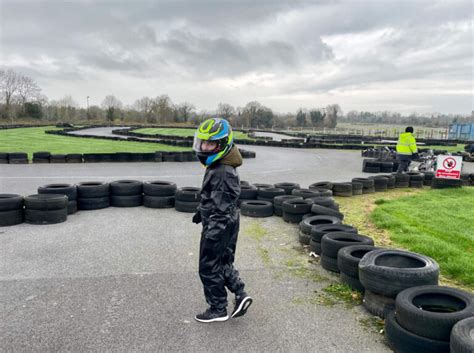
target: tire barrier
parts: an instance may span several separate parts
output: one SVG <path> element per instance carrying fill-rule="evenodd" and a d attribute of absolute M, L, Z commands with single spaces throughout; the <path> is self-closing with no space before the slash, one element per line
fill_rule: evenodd
<path fill-rule="evenodd" d="M 291 195 L 282 195 L 280 196 L 276 196 L 273 200 L 274 214 L 280 217 L 283 217 L 283 211 L 282 206 L 283 202 L 287 201 L 288 200 L 303 200 L 303 198 L 299 196 Z"/>
<path fill-rule="evenodd" d="M 334 197 L 335 196 L 349 197 L 353 196 L 353 185 L 350 183 L 334 183 L 332 189 Z"/>
<path fill-rule="evenodd" d="M 68 210 L 68 198 L 66 195 L 52 194 L 36 194 L 25 197 L 24 201 L 25 209 L 25 222 L 32 224 L 53 224 L 65 222 L 67 220 Z"/>
<path fill-rule="evenodd" d="M 114 181 L 109 184 L 110 190 L 110 206 L 117 207 L 137 207 L 143 205 L 143 184 L 141 181 L 131 180 L 120 180 L 118 181 Z"/>
<path fill-rule="evenodd" d="M 452 179 L 436 178 L 436 177 L 432 179 L 432 181 L 431 188 L 436 189 L 453 188 L 457 188 L 462 187 L 462 180 L 460 179 Z"/>
<path fill-rule="evenodd" d="M 371 176 L 367 179 L 371 179 L 374 180 L 374 188 L 375 192 L 383 192 L 387 191 L 388 187 L 388 182 L 387 178 L 382 175 L 378 175 L 376 176 Z"/>
<path fill-rule="evenodd" d="M 353 289 L 363 293 L 365 290 L 359 279 L 359 263 L 363 256 L 369 252 L 380 248 L 378 248 L 372 245 L 349 245 L 351 246 L 342 247 L 338 252 L 337 257 L 337 261 L 338 267 L 340 271 L 341 281 L 346 284 Z"/>
<path fill-rule="evenodd" d="M 462 320 L 456 323 L 453 328 L 451 332 L 450 339 L 450 353 L 461 353 L 474 352 L 474 341 L 472 337 L 472 333 L 474 330 L 474 317 L 470 317 Z"/>
<path fill-rule="evenodd" d="M 300 189 L 300 185 L 296 183 L 287 182 L 283 182 L 281 183 L 276 183 L 274 186 L 277 188 L 283 189 L 284 190 L 286 195 L 290 195 L 292 194 L 292 190 L 296 189 Z"/>
<path fill-rule="evenodd" d="M 311 237 L 311 231 L 313 227 L 320 225 L 330 225 L 339 224 L 342 222 L 339 218 L 332 216 L 318 216 L 310 215 L 308 216 L 304 215 L 302 220 L 299 224 L 299 229 L 300 229 L 299 233 L 300 235 L 299 240 L 302 245 L 310 245 Z"/>
<path fill-rule="evenodd" d="M 310 213 L 313 202 L 312 200 L 305 199 L 300 195 L 293 195 L 304 199 L 292 199 L 283 201 L 282 206 L 282 210 L 283 220 L 289 223 L 297 223 L 301 222 L 304 214 Z M 294 192 L 297 190 L 293 190 L 293 194 Z"/>
<path fill-rule="evenodd" d="M 40 194 L 58 194 L 68 196 L 67 214 L 70 215 L 76 213 L 78 208 L 77 203 L 77 189 L 75 185 L 67 184 L 49 184 L 44 186 L 39 187 L 37 191 L 39 195 Z"/>
<path fill-rule="evenodd" d="M 362 194 L 370 194 L 375 192 L 375 183 L 373 179 L 363 178 L 353 178 L 352 181 L 352 183 L 361 183 L 362 185 Z"/>
<path fill-rule="evenodd" d="M 94 210 L 106 208 L 110 206 L 110 191 L 108 183 L 97 181 L 99 182 L 82 182 L 77 185 L 77 189 L 78 195 L 77 202 L 78 210 Z"/>
<path fill-rule="evenodd" d="M 276 196 L 281 196 L 286 195 L 285 189 L 273 187 L 269 187 L 267 188 L 258 188 L 257 191 L 257 199 L 259 200 L 268 201 L 272 203 L 273 205 L 273 201 Z"/>
<path fill-rule="evenodd" d="M 273 205 L 270 201 L 254 200 L 246 200 L 241 202 L 241 213 L 246 216 L 262 218 L 267 217 L 271 217 L 273 214 Z"/>
<path fill-rule="evenodd" d="M 23 196 L 18 195 L 14 194 L 0 194 L 0 226 L 10 226 L 18 224 L 23 223 L 24 217 L 24 212 L 23 208 L 24 204 L 24 200 Z"/>
<path fill-rule="evenodd" d="M 192 213 L 196 212 L 200 202 L 201 198 L 200 193 L 201 189 L 196 187 L 183 187 L 176 190 L 175 199 L 175 210 L 182 212 Z"/>
<path fill-rule="evenodd" d="M 173 182 L 161 181 L 147 181 L 143 183 L 143 206 L 150 208 L 175 208 L 175 194 L 177 189 L 177 185 Z"/>

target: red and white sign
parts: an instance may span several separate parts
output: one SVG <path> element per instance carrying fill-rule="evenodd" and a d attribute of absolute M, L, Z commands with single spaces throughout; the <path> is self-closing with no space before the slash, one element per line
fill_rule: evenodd
<path fill-rule="evenodd" d="M 453 156 L 439 155 L 437 159 L 437 165 L 436 176 L 437 178 L 456 179 L 460 179 L 461 172 L 462 166 L 462 156 Z"/>

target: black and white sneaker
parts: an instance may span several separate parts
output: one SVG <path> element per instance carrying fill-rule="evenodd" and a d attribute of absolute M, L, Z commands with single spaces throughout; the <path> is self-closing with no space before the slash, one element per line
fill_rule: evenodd
<path fill-rule="evenodd" d="M 233 318 L 243 316 L 252 303 L 253 299 L 245 293 L 240 296 L 237 296 L 236 299 L 234 310 L 231 316 Z"/>
<path fill-rule="evenodd" d="M 212 308 L 208 308 L 204 313 L 199 314 L 195 316 L 195 320 L 205 323 L 216 322 L 221 322 L 226 321 L 230 318 L 227 314 L 227 310 L 225 309 L 221 311 L 218 311 Z"/>

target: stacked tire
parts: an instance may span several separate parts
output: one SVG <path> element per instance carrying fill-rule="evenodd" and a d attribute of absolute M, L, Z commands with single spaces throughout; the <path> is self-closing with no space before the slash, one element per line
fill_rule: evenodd
<path fill-rule="evenodd" d="M 321 246 L 321 266 L 325 269 L 329 271 L 339 273 L 340 271 L 338 265 L 338 251 L 343 248 L 347 246 L 356 245 L 374 245 L 373 239 L 369 237 L 351 232 L 333 232 L 326 234 L 322 237 Z"/>
<path fill-rule="evenodd" d="M 89 182 L 80 182 L 77 186 L 77 202 L 78 210 L 94 210 L 106 208 L 110 206 L 110 189 L 109 184 L 104 182 L 98 181 L 93 181 Z"/>
<path fill-rule="evenodd" d="M 70 215 L 76 213 L 78 208 L 77 203 L 77 189 L 75 185 L 67 184 L 48 184 L 38 188 L 38 194 L 53 194 L 66 195 L 68 198 L 67 212 L 69 216 Z"/>
<path fill-rule="evenodd" d="M 318 204 L 314 203 L 311 207 L 311 214 L 316 215 L 333 216 L 338 218 L 342 221 L 344 219 L 344 215 L 338 210 L 338 205 L 337 208 L 329 206 L 328 207 Z"/>
<path fill-rule="evenodd" d="M 282 203 L 282 208 L 283 220 L 289 223 L 297 223 L 301 222 L 305 214 L 311 213 L 311 208 L 313 204 L 313 201 L 309 199 L 304 199 L 303 196 L 294 195 L 303 199 L 293 199 L 287 200 Z M 295 192 L 295 190 L 292 191 Z"/>
<path fill-rule="evenodd" d="M 372 245 L 350 245 L 352 246 L 343 247 L 338 251 L 337 260 L 338 267 L 340 271 L 340 277 L 342 282 L 346 284 L 354 290 L 356 290 L 360 292 L 364 292 L 365 290 L 359 279 L 359 263 L 363 256 L 369 252 L 378 249 Z"/>
<path fill-rule="evenodd" d="M 147 181 L 143 183 L 143 205 L 148 208 L 171 208 L 175 207 L 175 195 L 177 190 L 177 186 L 174 182 L 160 181 Z"/>
<path fill-rule="evenodd" d="M 0 152 L 0 164 L 8 164 L 8 153 L 2 152 Z"/>
<path fill-rule="evenodd" d="M 425 172 L 424 174 L 423 185 L 426 186 L 430 186 L 432 185 L 432 181 L 435 175 L 434 172 Z"/>
<path fill-rule="evenodd" d="M 431 188 L 435 189 L 454 188 L 458 188 L 462 186 L 462 180 L 460 179 L 454 179 L 436 178 L 436 177 L 432 179 L 432 181 Z"/>
<path fill-rule="evenodd" d="M 50 163 L 50 158 L 51 154 L 50 152 L 40 151 L 38 152 L 34 152 L 33 155 L 33 160 L 32 158 L 33 163 Z"/>
<path fill-rule="evenodd" d="M 143 184 L 141 181 L 133 180 L 121 180 L 117 181 L 110 182 L 110 205 L 114 207 L 137 207 L 143 205 Z"/>
<path fill-rule="evenodd" d="M 474 352 L 474 339 L 472 333 L 474 330 L 474 315 L 473 317 L 467 318 L 460 321 L 455 324 L 451 332 L 450 339 L 450 345 L 451 353 L 459 353 Z"/>
<path fill-rule="evenodd" d="M 423 188 L 424 182 L 424 174 L 422 173 L 414 172 L 410 172 L 406 174 L 409 175 L 409 187 L 414 188 Z"/>
<path fill-rule="evenodd" d="M 409 186 L 410 176 L 404 173 L 396 173 L 392 174 L 395 176 L 395 187 L 398 188 L 408 188 Z"/>
<path fill-rule="evenodd" d="M 177 189 L 175 196 L 175 209 L 180 212 L 192 213 L 196 212 L 200 202 L 201 198 L 200 192 L 200 188 L 194 187 L 185 187 Z"/>
<path fill-rule="evenodd" d="M 284 202 L 288 200 L 303 200 L 303 198 L 298 196 L 290 195 L 282 195 L 280 196 L 276 196 L 273 200 L 273 206 L 274 214 L 280 217 L 284 216 L 283 215 L 283 211 L 282 206 L 283 202 Z"/>
<path fill-rule="evenodd" d="M 241 186 L 241 192 L 239 198 L 239 204 L 240 204 L 244 201 L 251 200 L 255 200 L 257 199 L 258 191 L 257 187 L 253 185 L 244 184 L 242 185 Z"/>
<path fill-rule="evenodd" d="M 375 184 L 373 179 L 363 178 L 353 178 L 352 181 L 354 183 L 360 183 L 363 185 L 362 190 L 362 194 L 370 194 L 375 192 Z"/>
<path fill-rule="evenodd" d="M 387 191 L 388 187 L 388 182 L 387 178 L 383 176 L 377 175 L 378 176 L 369 177 L 370 180 L 371 178 L 374 182 L 374 188 L 375 192 L 383 192 Z"/>
<path fill-rule="evenodd" d="M 32 224 L 54 224 L 64 222 L 67 220 L 68 210 L 68 198 L 66 195 L 54 194 L 36 194 L 25 197 L 25 222 Z"/>
<path fill-rule="evenodd" d="M 24 204 L 24 199 L 22 196 L 14 194 L 0 194 L 0 227 L 6 226 L 10 226 L 18 224 L 23 223 L 24 217 L 24 212 L 23 208 Z"/>
<path fill-rule="evenodd" d="M 258 218 L 271 217 L 274 211 L 272 202 L 268 201 L 260 200 L 243 200 L 241 203 L 241 214 L 246 216 Z"/>
<path fill-rule="evenodd" d="M 443 352 L 450 352 L 450 337 L 456 324 L 466 319 L 474 317 L 474 302 L 472 294 L 453 288 L 428 285 L 405 289 L 398 294 L 395 301 L 395 311 L 390 312 L 385 321 L 385 332 L 388 343 L 397 352 L 418 352 L 422 353 Z M 453 347 L 452 352 L 469 352 L 467 344 L 463 344 L 454 338 L 452 343 Z M 471 343 L 474 338 L 470 337 Z"/>
<path fill-rule="evenodd" d="M 283 182 L 281 183 L 277 183 L 275 184 L 275 188 L 283 189 L 284 190 L 286 195 L 291 195 L 293 190 L 295 189 L 299 189 L 300 187 L 300 185 L 296 183 L 288 182 Z"/>
<path fill-rule="evenodd" d="M 332 189 L 334 197 L 335 196 L 347 197 L 351 197 L 353 194 L 353 187 L 351 183 L 334 183 Z"/>
<path fill-rule="evenodd" d="M 273 187 L 268 187 L 270 188 L 261 188 L 257 189 L 257 199 L 259 200 L 271 202 L 273 204 L 274 197 L 279 196 L 286 195 L 285 189 Z"/>
<path fill-rule="evenodd" d="M 366 173 L 379 173 L 381 172 L 380 163 L 376 161 L 373 159 L 364 159 L 363 162 L 362 171 Z"/>
<path fill-rule="evenodd" d="M 303 219 L 299 224 L 299 242 L 303 245 L 310 245 L 311 235 L 311 231 L 313 227 L 321 225 L 333 225 L 342 223 L 339 218 L 332 216 L 308 216 Z"/>
<path fill-rule="evenodd" d="M 28 157 L 27 153 L 23 152 L 16 152 L 12 153 L 8 153 L 8 163 L 11 164 L 28 164 Z"/>
<path fill-rule="evenodd" d="M 363 256 L 359 263 L 359 279 L 362 285 L 365 289 L 364 300 L 364 306 L 371 313 L 377 316 L 384 318 L 394 309 L 396 295 L 405 289 L 422 285 L 438 285 L 439 265 L 432 259 L 424 255 L 400 250 L 384 249 L 379 249 L 370 252 Z"/>
<path fill-rule="evenodd" d="M 357 229 L 351 226 L 342 224 L 322 224 L 324 225 L 319 225 L 311 227 L 311 231 L 310 236 L 311 236 L 310 245 L 310 250 L 319 255 L 321 255 L 321 244 L 323 236 L 329 233 L 334 232 L 346 232 L 357 233 Z"/>

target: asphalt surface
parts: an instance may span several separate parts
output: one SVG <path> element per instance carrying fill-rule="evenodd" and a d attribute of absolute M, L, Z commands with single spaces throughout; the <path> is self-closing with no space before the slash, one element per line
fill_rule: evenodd
<path fill-rule="evenodd" d="M 111 208 L 94 211 L 80 211 L 61 224 L 40 226 L 25 224 L 0 228 L 0 351 L 72 352 L 87 351 L 136 351 L 243 352 L 266 351 L 300 352 L 390 352 L 381 334 L 361 323 L 372 317 L 359 306 L 349 308 L 339 302 L 332 306 L 320 304 L 318 298 L 323 288 L 336 281 L 337 277 L 321 269 L 318 263 L 309 263 L 297 240 L 297 226 L 287 224 L 277 217 L 258 219 L 242 217 L 236 264 L 255 302 L 246 316 L 223 323 L 201 324 L 193 320 L 194 315 L 206 308 L 197 271 L 200 227 L 191 223 L 191 215 L 177 212 L 173 209 L 159 210 L 139 208 Z M 2 165 L 0 169 L 0 193 L 34 194 L 38 186 L 50 183 L 126 179 L 175 181 L 180 186 L 200 186 L 204 169 L 195 162 L 182 163 L 115 163 L 56 165 Z M 299 182 L 303 188 L 313 182 L 326 180 L 343 181 L 361 175 L 361 153 L 354 151 L 310 150 L 273 148 L 250 146 L 257 154 L 257 159 L 247 159 L 239 170 L 242 179 L 252 182 L 274 183 L 284 181 Z M 312 276 L 299 276 L 291 272 L 292 268 L 303 269 Z"/>

